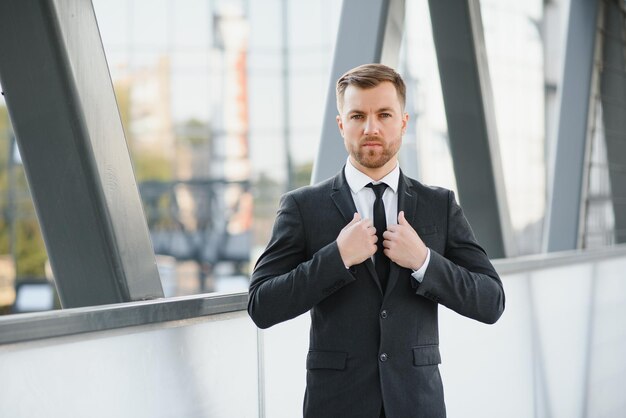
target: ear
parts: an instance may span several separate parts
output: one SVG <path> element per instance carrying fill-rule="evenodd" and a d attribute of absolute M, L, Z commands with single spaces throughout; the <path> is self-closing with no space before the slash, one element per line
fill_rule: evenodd
<path fill-rule="evenodd" d="M 406 111 L 403 115 L 402 120 L 402 134 L 405 134 L 407 128 L 409 117 L 409 115 Z"/>
<path fill-rule="evenodd" d="M 337 115 L 336 118 L 336 119 L 340 133 L 343 138 L 344 135 L 343 124 L 342 120 L 341 115 Z"/>

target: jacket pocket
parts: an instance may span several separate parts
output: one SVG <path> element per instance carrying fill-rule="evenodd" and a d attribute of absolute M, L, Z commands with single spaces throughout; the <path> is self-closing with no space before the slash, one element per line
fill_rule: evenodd
<path fill-rule="evenodd" d="M 345 370 L 348 353 L 343 352 L 319 351 L 309 351 L 307 357 L 306 366 L 307 370 L 322 369 Z"/>
<path fill-rule="evenodd" d="M 435 365 L 441 363 L 441 359 L 438 345 L 427 345 L 421 346 L 413 347 L 413 358 L 414 366 L 418 366 Z"/>

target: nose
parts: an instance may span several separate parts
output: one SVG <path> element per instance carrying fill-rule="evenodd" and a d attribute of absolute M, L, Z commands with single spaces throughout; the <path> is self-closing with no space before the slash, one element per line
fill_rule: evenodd
<path fill-rule="evenodd" d="M 379 133 L 379 128 L 378 123 L 375 118 L 367 118 L 367 119 L 364 126 L 364 135 L 378 135 Z"/>

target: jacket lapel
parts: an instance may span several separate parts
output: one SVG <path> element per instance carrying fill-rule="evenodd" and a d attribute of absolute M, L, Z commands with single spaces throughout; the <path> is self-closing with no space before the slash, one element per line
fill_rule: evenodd
<path fill-rule="evenodd" d="M 400 174 L 398 188 L 398 213 L 404 211 L 406 220 L 412 225 L 414 224 L 417 206 L 417 195 L 410 182 L 401 171 Z M 389 276 L 385 294 L 389 294 L 396 284 L 402 267 L 391 261 Z"/>
<path fill-rule="evenodd" d="M 357 211 L 350 189 L 345 178 L 344 167 L 339 174 L 336 175 L 333 181 L 333 190 L 331 194 L 331 198 L 344 218 L 347 225 L 353 218 L 354 213 Z M 373 262 L 369 258 L 363 263 L 376 283 L 382 295 L 382 288 L 378 279 Z"/>
<path fill-rule="evenodd" d="M 347 224 L 353 219 L 353 214 L 357 211 L 351 193 L 350 189 L 345 178 L 344 170 L 342 169 L 340 173 L 336 175 L 333 181 L 333 190 L 331 193 L 331 198 L 344 218 Z"/>

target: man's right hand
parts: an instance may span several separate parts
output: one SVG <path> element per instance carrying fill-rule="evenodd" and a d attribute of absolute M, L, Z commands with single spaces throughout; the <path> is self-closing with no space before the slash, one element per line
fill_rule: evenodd
<path fill-rule="evenodd" d="M 367 219 L 362 220 L 360 214 L 356 212 L 351 222 L 342 229 L 337 238 L 337 243 L 342 260 L 347 268 L 363 262 L 368 258 L 374 255 L 377 250 L 376 244 L 377 240 L 376 231 L 371 220 Z"/>

